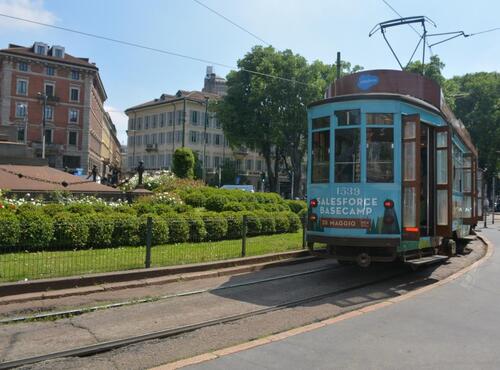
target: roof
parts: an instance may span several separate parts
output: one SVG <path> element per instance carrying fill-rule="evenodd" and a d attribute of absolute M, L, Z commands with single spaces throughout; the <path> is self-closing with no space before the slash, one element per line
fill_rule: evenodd
<path fill-rule="evenodd" d="M 8 54 L 16 56 L 22 56 L 39 59 L 45 60 L 57 63 L 61 63 L 80 66 L 98 70 L 95 64 L 91 63 L 88 58 L 82 58 L 73 56 L 65 52 L 63 57 L 56 57 L 48 55 L 42 55 L 34 53 L 33 47 L 27 47 L 11 44 L 9 44 L 9 47 L 5 49 L 0 49 L 0 53 Z"/>
<path fill-rule="evenodd" d="M 46 166 L 12 165 L 0 165 L 0 189 L 8 190 L 16 192 L 24 191 L 31 192 L 65 191 L 83 193 L 122 193 L 118 190 L 74 175 Z M 62 186 L 64 181 L 68 186 Z"/>
<path fill-rule="evenodd" d="M 197 91 L 178 90 L 178 92 L 174 95 L 166 94 L 162 94 L 159 98 L 134 106 L 126 109 L 125 112 L 127 112 L 145 108 L 152 107 L 164 104 L 168 104 L 173 103 L 179 101 L 183 101 L 184 99 L 200 103 L 205 103 L 205 97 L 214 100 L 218 100 L 222 96 L 212 93 Z"/>

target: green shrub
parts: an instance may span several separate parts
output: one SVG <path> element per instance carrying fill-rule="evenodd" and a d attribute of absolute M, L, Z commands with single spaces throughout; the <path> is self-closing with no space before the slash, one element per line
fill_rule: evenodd
<path fill-rule="evenodd" d="M 155 208 L 153 204 L 152 203 L 142 202 L 137 202 L 139 203 L 134 203 L 132 206 L 134 209 L 137 215 L 140 216 L 146 214 L 153 213 L 155 212 Z"/>
<path fill-rule="evenodd" d="M 290 211 L 282 213 L 288 217 L 289 224 L 289 227 L 288 232 L 295 232 L 299 231 L 302 227 L 302 222 L 298 215 L 291 211 Z"/>
<path fill-rule="evenodd" d="M 258 235 L 261 233 L 262 227 L 261 221 L 258 215 L 253 212 L 245 211 L 243 212 L 238 212 L 241 217 L 246 214 L 247 218 L 247 235 L 254 236 L 254 235 Z"/>
<path fill-rule="evenodd" d="M 89 215 L 85 216 L 85 222 L 87 223 L 89 234 L 87 241 L 87 246 L 94 248 L 104 247 L 108 247 L 112 245 L 113 241 L 113 235 L 115 222 L 110 214 L 103 215 L 94 213 Z"/>
<path fill-rule="evenodd" d="M 224 205 L 223 210 L 224 211 L 240 212 L 246 210 L 245 206 L 241 203 L 235 202 L 229 202 Z"/>
<path fill-rule="evenodd" d="M 236 212 L 223 212 L 222 215 L 227 221 L 228 226 L 227 233 L 227 238 L 237 239 L 242 237 L 243 223 L 243 216 Z M 247 229 L 248 227 L 248 221 L 247 223 Z"/>
<path fill-rule="evenodd" d="M 94 213 L 94 205 L 85 203 L 72 203 L 66 206 L 66 211 L 70 212 L 71 213 L 75 213 L 81 215 L 87 215 L 91 213 Z"/>
<path fill-rule="evenodd" d="M 122 213 L 132 215 L 136 215 L 136 210 L 131 206 L 127 204 L 123 204 L 113 208 L 115 214 L 116 213 Z"/>
<path fill-rule="evenodd" d="M 290 227 L 290 223 L 288 217 L 285 213 L 277 213 L 274 215 L 275 221 L 275 229 L 276 233 L 283 233 L 288 232 L 288 231 Z"/>
<path fill-rule="evenodd" d="M 243 203 L 238 203 L 236 204 L 241 204 L 245 209 L 249 211 L 253 211 L 257 209 L 258 205 L 259 207 L 260 205 L 259 203 L 245 202 L 241 202 Z"/>
<path fill-rule="evenodd" d="M 195 155 L 194 157 L 193 151 L 189 148 L 179 148 L 175 150 L 173 157 L 173 171 L 175 175 L 179 178 L 186 179 L 193 179 L 194 175 Z"/>
<path fill-rule="evenodd" d="M 186 216 L 189 226 L 189 241 L 194 242 L 200 242 L 206 239 L 207 233 L 203 219 L 198 215 L 190 214 Z"/>
<path fill-rule="evenodd" d="M 36 249 L 48 247 L 52 241 L 53 235 L 53 223 L 51 218 L 39 210 L 25 210 L 19 214 L 20 228 L 21 230 L 19 240 L 19 245 L 27 249 Z"/>
<path fill-rule="evenodd" d="M 54 240 L 53 242 L 56 247 L 73 248 L 81 248 L 86 245 L 89 234 L 87 223 L 81 215 L 67 212 L 63 212 L 55 215 L 53 221 L 54 235 L 53 233 Z"/>
<path fill-rule="evenodd" d="M 46 204 L 41 207 L 41 210 L 47 215 L 53 217 L 58 213 L 64 212 L 65 211 L 65 207 L 63 204 L 57 203 L 49 203 L 51 204 Z"/>
<path fill-rule="evenodd" d="M 166 215 L 165 219 L 168 225 L 169 231 L 169 243 L 179 243 L 186 242 L 189 238 L 189 233 L 190 229 L 189 224 L 185 217 L 174 213 Z"/>
<path fill-rule="evenodd" d="M 171 213 L 175 210 L 172 207 L 172 206 L 165 204 L 154 204 L 152 208 L 153 211 L 158 215 L 166 215 Z"/>
<path fill-rule="evenodd" d="M 137 216 L 131 214 L 123 213 L 116 213 L 111 216 L 111 220 L 114 224 L 112 243 L 115 246 L 131 246 L 138 245 L 140 241 L 139 234 L 139 224 Z"/>
<path fill-rule="evenodd" d="M 224 239 L 227 233 L 228 228 L 228 224 L 226 219 L 220 215 L 213 213 L 205 213 L 202 217 L 204 222 L 207 233 L 206 240 L 212 241 Z"/>
<path fill-rule="evenodd" d="M 166 220 L 159 216 L 155 214 L 145 214 L 139 217 L 139 231 L 141 244 L 146 244 L 147 226 L 147 218 L 150 217 L 152 218 L 152 236 L 151 241 L 152 245 L 157 245 L 166 244 L 169 239 L 169 230 L 168 225 Z"/>
<path fill-rule="evenodd" d="M 222 212 L 224 207 L 224 205 L 228 203 L 228 199 L 224 196 L 220 195 L 212 195 L 207 198 L 207 199 L 205 203 L 205 208 L 210 211 L 218 212 Z"/>
<path fill-rule="evenodd" d="M 308 211 L 307 208 L 305 209 L 303 209 L 297 214 L 301 221 L 302 222 L 304 221 Z"/>
<path fill-rule="evenodd" d="M 184 201 L 186 204 L 196 208 L 203 207 L 205 207 L 206 200 L 206 196 L 200 191 L 196 191 L 189 194 L 185 196 Z"/>
<path fill-rule="evenodd" d="M 276 226 L 275 219 L 273 215 L 273 214 L 261 211 L 256 211 L 255 213 L 258 217 L 260 221 L 261 225 L 261 233 L 264 234 L 272 234 L 276 232 Z"/>
<path fill-rule="evenodd" d="M 19 240 L 20 234 L 21 229 L 19 220 L 16 215 L 10 212 L 6 211 L 2 211 L 0 214 L 0 247 L 13 247 L 17 245 Z"/>
<path fill-rule="evenodd" d="M 289 209 L 296 214 L 299 214 L 303 209 L 307 210 L 307 205 L 305 201 L 297 200 L 285 200 L 285 202 Z"/>

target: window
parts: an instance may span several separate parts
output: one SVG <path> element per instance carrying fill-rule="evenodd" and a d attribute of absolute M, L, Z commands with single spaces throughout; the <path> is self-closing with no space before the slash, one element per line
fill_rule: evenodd
<path fill-rule="evenodd" d="M 173 133 L 171 132 L 167 132 L 166 137 L 166 143 L 172 143 L 173 141 Z"/>
<path fill-rule="evenodd" d="M 48 120 L 53 120 L 54 108 L 53 106 L 47 105 L 45 109 L 45 119 Z"/>
<path fill-rule="evenodd" d="M 79 100 L 79 89 L 77 88 L 72 87 L 71 89 L 70 87 L 70 100 L 73 101 L 78 102 Z"/>
<path fill-rule="evenodd" d="M 252 171 L 253 169 L 253 161 L 251 159 L 247 159 L 246 162 L 246 168 L 248 171 Z"/>
<path fill-rule="evenodd" d="M 151 137 L 151 144 L 155 144 L 159 143 L 157 141 L 157 134 L 152 134 Z"/>
<path fill-rule="evenodd" d="M 159 135 L 159 143 L 160 145 L 165 143 L 165 134 L 166 133 L 162 132 Z"/>
<path fill-rule="evenodd" d="M 55 57 L 62 58 L 63 56 L 63 50 L 59 48 L 54 48 L 54 55 Z"/>
<path fill-rule="evenodd" d="M 144 145 L 146 145 L 150 144 L 149 139 L 149 135 L 145 134 L 147 135 L 143 135 L 143 141 Z"/>
<path fill-rule="evenodd" d="M 18 65 L 18 69 L 21 71 L 28 71 L 28 64 L 25 62 L 19 62 Z"/>
<path fill-rule="evenodd" d="M 175 139 L 176 143 L 180 143 L 182 140 L 182 131 L 176 131 L 175 134 Z"/>
<path fill-rule="evenodd" d="M 77 132 L 75 131 L 70 131 L 68 135 L 68 145 L 72 146 L 76 146 L 77 144 Z"/>
<path fill-rule="evenodd" d="M 155 129 L 156 129 L 158 121 L 158 115 L 153 115 L 152 118 L 152 128 Z"/>
<path fill-rule="evenodd" d="M 165 125 L 166 119 L 166 113 L 161 113 L 160 116 L 160 126 L 162 129 Z"/>
<path fill-rule="evenodd" d="M 335 111 L 335 115 L 337 119 L 337 123 L 339 127 L 340 126 L 359 125 L 361 122 L 361 118 L 360 111 L 359 109 L 357 110 L 351 110 Z"/>
<path fill-rule="evenodd" d="M 43 55 L 45 55 L 46 51 L 46 47 L 43 45 L 37 45 L 35 49 L 36 54 Z"/>
<path fill-rule="evenodd" d="M 256 160 L 256 169 L 257 171 L 261 171 L 262 169 L 262 161 L 260 160 Z"/>
<path fill-rule="evenodd" d="M 168 112 L 167 115 L 167 120 L 168 126 L 172 126 L 172 125 L 174 122 L 174 112 Z"/>
<path fill-rule="evenodd" d="M 77 123 L 78 121 L 79 111 L 76 109 L 69 109 L 69 122 L 72 123 Z"/>
<path fill-rule="evenodd" d="M 199 138 L 198 132 L 194 131 L 190 131 L 190 142 L 193 143 L 197 143 L 198 141 L 198 136 Z"/>
<path fill-rule="evenodd" d="M 22 118 L 26 117 L 27 113 L 27 104 L 25 103 L 16 103 L 16 110 L 15 114 L 17 118 Z"/>
<path fill-rule="evenodd" d="M 145 116 L 144 121 L 145 122 L 144 127 L 146 130 L 149 129 L 150 120 L 150 116 Z"/>
<path fill-rule="evenodd" d="M 28 81 L 24 79 L 18 79 L 16 82 L 16 94 L 18 95 L 27 96 L 28 90 Z"/>
<path fill-rule="evenodd" d="M 137 118 L 137 124 L 136 129 L 138 130 L 142 130 L 142 117 L 138 117 L 140 118 Z"/>
<path fill-rule="evenodd" d="M 50 76 L 56 75 L 55 74 L 55 68 L 51 66 L 47 66 L 46 69 L 46 74 Z"/>
<path fill-rule="evenodd" d="M 52 138 L 53 130 L 51 129 L 45 129 L 45 143 L 48 144 L 52 144 L 53 142 L 53 136 Z"/>
<path fill-rule="evenodd" d="M 52 83 L 45 83 L 44 87 L 45 93 L 48 97 L 53 97 L 55 94 L 55 85 Z"/>
<path fill-rule="evenodd" d="M 316 129 L 329 128 L 330 126 L 330 117 L 326 116 L 328 117 L 323 117 L 312 119 L 312 129 Z"/>
<path fill-rule="evenodd" d="M 209 133 L 205 133 L 205 144 L 209 145 L 211 142 L 211 134 Z"/>
<path fill-rule="evenodd" d="M 335 182 L 340 183 L 356 183 L 360 182 L 361 167 L 360 164 L 360 129 L 337 129 L 335 132 Z"/>
<path fill-rule="evenodd" d="M 215 168 L 218 168 L 219 167 L 221 162 L 220 161 L 220 157 L 216 156 L 214 156 L 213 159 L 213 164 Z"/>
<path fill-rule="evenodd" d="M 375 182 L 388 183 L 394 181 L 394 171 L 393 167 L 394 157 L 394 151 L 393 128 L 369 128 L 367 131 L 367 182 Z"/>
<path fill-rule="evenodd" d="M 311 183 L 325 183 L 329 182 L 330 151 L 330 131 L 321 131 L 317 132 L 313 132 L 312 137 L 312 170 Z"/>
<path fill-rule="evenodd" d="M 393 113 L 367 113 L 366 116 L 366 121 L 367 125 L 392 125 L 393 123 Z"/>
<path fill-rule="evenodd" d="M 23 127 L 18 127 L 17 132 L 17 141 L 20 142 L 24 142 L 25 140 L 25 128 Z"/>
<path fill-rule="evenodd" d="M 135 145 L 137 146 L 141 146 L 142 144 L 142 136 L 136 136 L 135 139 Z"/>
<path fill-rule="evenodd" d="M 221 144 L 221 135 L 219 134 L 214 134 L 214 143 L 216 146 L 220 146 Z"/>
<path fill-rule="evenodd" d="M 80 80 L 80 72 L 76 70 L 72 70 L 71 73 L 71 79 L 76 80 Z"/>
<path fill-rule="evenodd" d="M 191 111 L 191 122 L 193 125 L 197 125 L 199 122 L 199 113 L 200 112 L 192 110 L 194 111 Z"/>

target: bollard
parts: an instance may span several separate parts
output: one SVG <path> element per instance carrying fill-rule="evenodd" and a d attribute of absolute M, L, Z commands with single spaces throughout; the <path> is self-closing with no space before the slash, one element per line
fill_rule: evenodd
<path fill-rule="evenodd" d="M 151 264 L 151 254 L 152 234 L 152 217 L 147 217 L 146 230 L 146 247 L 145 266 L 146 268 L 150 268 Z"/>
<path fill-rule="evenodd" d="M 242 243 L 241 256 L 244 257 L 246 256 L 246 242 L 247 226 L 248 216 L 246 215 L 243 216 L 242 231 Z"/>
<path fill-rule="evenodd" d="M 302 249 L 305 249 L 306 247 L 306 240 L 307 222 L 307 213 L 302 220 L 302 233 L 303 231 L 302 240 Z"/>

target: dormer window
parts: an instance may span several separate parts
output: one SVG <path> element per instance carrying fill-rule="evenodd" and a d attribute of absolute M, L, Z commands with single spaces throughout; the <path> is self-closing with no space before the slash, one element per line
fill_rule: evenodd
<path fill-rule="evenodd" d="M 43 55 L 47 55 L 47 53 L 48 45 L 47 45 L 43 43 L 38 42 L 34 44 L 34 51 L 36 54 Z"/>
<path fill-rule="evenodd" d="M 52 46 L 52 48 L 51 53 L 53 57 L 62 58 L 64 58 L 64 48 L 60 46 Z"/>

